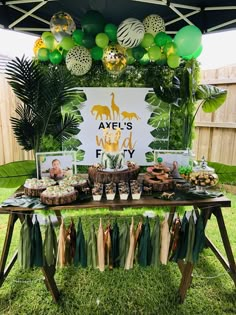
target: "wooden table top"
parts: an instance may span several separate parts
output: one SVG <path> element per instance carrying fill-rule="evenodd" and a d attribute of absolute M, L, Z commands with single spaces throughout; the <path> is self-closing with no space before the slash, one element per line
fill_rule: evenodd
<path fill-rule="evenodd" d="M 66 210 L 91 209 L 106 208 L 112 210 L 120 210 L 124 208 L 132 208 L 155 207 L 165 207 L 188 206 L 197 206 L 201 208 L 218 207 L 231 207 L 231 201 L 224 196 L 220 197 L 203 199 L 189 200 L 166 200 L 155 198 L 152 196 L 143 196 L 138 200 L 133 200 L 129 199 L 127 200 L 123 200 L 117 199 L 110 201 L 103 199 L 100 201 L 87 200 L 81 201 L 77 201 L 72 204 L 56 206 L 48 206 L 47 209 L 54 210 Z M 0 213 L 13 212 L 23 212 L 38 210 L 45 210 L 43 209 L 36 209 L 20 207 L 9 206 L 0 208 Z"/>

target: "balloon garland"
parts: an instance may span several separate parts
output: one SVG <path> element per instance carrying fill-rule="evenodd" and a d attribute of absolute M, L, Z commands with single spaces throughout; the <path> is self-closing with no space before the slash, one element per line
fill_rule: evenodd
<path fill-rule="evenodd" d="M 40 62 L 49 62 L 55 65 L 60 64 L 64 59 L 68 69 L 73 75 L 81 76 L 87 73 L 92 66 L 93 60 L 102 62 L 105 69 L 110 73 L 114 75 L 119 75 L 126 69 L 127 65 L 138 63 L 144 66 L 150 63 L 155 63 L 161 66 L 165 65 L 173 69 L 178 68 L 182 60 L 196 59 L 202 53 L 202 34 L 199 28 L 193 25 L 188 25 L 180 29 L 173 38 L 165 32 L 165 21 L 158 15 L 152 14 L 144 18 L 143 22 L 135 18 L 128 18 L 123 21 L 117 26 L 111 23 L 106 23 L 105 19 L 99 11 L 90 10 L 81 18 L 81 29 L 76 29 L 76 25 L 72 17 L 67 12 L 59 12 L 53 15 L 50 22 L 50 28 L 51 32 L 44 32 L 39 39 L 36 40 L 33 49 L 35 56 Z"/>

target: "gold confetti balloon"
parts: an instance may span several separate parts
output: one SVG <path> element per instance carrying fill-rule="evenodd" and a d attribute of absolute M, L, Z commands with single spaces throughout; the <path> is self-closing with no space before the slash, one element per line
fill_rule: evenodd
<path fill-rule="evenodd" d="M 117 75 L 121 74 L 126 68 L 127 66 L 127 60 L 125 50 L 126 49 L 122 47 L 118 44 L 114 44 L 116 45 L 110 45 L 104 50 L 103 59 L 102 58 L 103 64 L 104 66 L 107 71 L 112 74 Z"/>
<path fill-rule="evenodd" d="M 35 42 L 34 44 L 33 51 L 35 56 L 37 56 L 38 52 L 38 51 L 40 48 L 44 48 L 46 47 L 44 43 L 43 42 L 42 38 L 38 38 Z"/>
<path fill-rule="evenodd" d="M 72 35 L 76 28 L 76 25 L 74 21 L 70 15 L 68 13 L 64 12 L 59 12 L 55 14 L 54 14 L 51 19 L 50 22 L 50 29 L 52 33 L 58 42 L 60 42 L 61 41 L 63 37 L 70 36 Z"/>

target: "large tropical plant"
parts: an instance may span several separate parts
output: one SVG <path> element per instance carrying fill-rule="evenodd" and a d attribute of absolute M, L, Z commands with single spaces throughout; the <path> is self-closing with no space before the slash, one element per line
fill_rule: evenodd
<path fill-rule="evenodd" d="M 19 100 L 16 110 L 17 116 L 11 118 L 12 127 L 16 138 L 19 144 L 26 150 L 34 150 L 35 153 L 46 149 L 45 144 L 51 143 L 53 148 L 61 149 L 63 141 L 78 133 L 78 128 L 79 120 L 77 116 L 68 112 L 63 114 L 61 108 L 72 102 L 75 102 L 79 95 L 79 91 L 73 76 L 61 66 L 50 66 L 44 67 L 33 60 L 23 57 L 22 59 L 16 58 L 8 63 L 6 71 L 8 81 Z"/>
<path fill-rule="evenodd" d="M 210 113 L 216 111 L 225 102 L 227 94 L 227 90 L 210 85 L 199 84 L 200 80 L 200 70 L 198 62 L 193 59 L 183 63 L 181 67 L 177 68 L 176 70 L 170 69 L 166 72 L 169 77 L 169 81 L 160 79 L 154 80 L 154 90 L 157 97 L 166 102 L 172 105 L 171 126 L 172 134 L 176 134 L 176 127 L 177 129 L 182 127 L 183 133 L 182 131 L 181 148 L 173 143 L 169 143 L 172 149 L 182 149 L 191 148 L 194 122 L 196 115 L 200 108 L 205 112 Z M 176 126 L 176 122 L 179 117 L 180 125 Z"/>

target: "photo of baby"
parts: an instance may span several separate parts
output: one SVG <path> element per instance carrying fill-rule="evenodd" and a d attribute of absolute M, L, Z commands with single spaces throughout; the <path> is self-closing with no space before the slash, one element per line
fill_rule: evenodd
<path fill-rule="evenodd" d="M 61 167 L 61 164 L 59 159 L 54 159 L 52 162 L 52 168 L 50 168 L 50 178 L 55 179 L 53 180 L 58 180 L 63 178 L 64 176 L 64 172 Z"/>
<path fill-rule="evenodd" d="M 62 179 L 66 176 L 70 176 L 74 174 L 75 172 L 75 156 L 74 152 L 68 152 L 65 151 L 61 152 L 52 152 L 37 153 L 36 155 L 37 169 L 37 174 L 38 178 L 47 177 L 49 177 L 57 181 Z"/>

